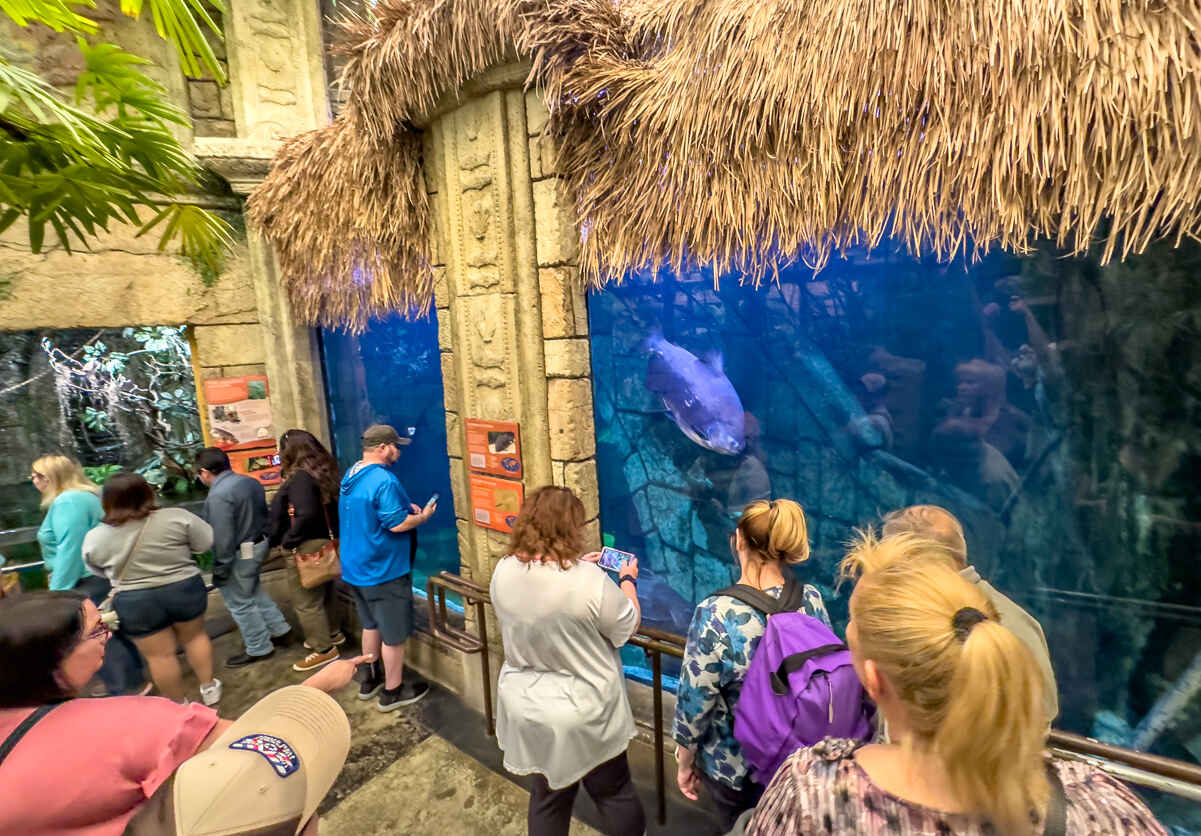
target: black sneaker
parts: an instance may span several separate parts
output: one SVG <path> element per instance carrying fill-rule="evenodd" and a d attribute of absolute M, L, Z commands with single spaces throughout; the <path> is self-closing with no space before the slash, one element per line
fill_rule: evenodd
<path fill-rule="evenodd" d="M 242 667 L 271 658 L 274 654 L 274 649 L 266 654 L 257 656 L 253 656 L 246 653 L 238 654 L 227 659 L 226 666 L 232 668 Z"/>
<path fill-rule="evenodd" d="M 422 682 L 418 682 L 410 684 L 404 683 L 398 688 L 394 690 L 385 689 L 377 705 L 378 710 L 385 712 L 394 710 L 417 702 L 427 695 L 430 689 L 428 683 Z"/>
<path fill-rule="evenodd" d="M 365 701 L 371 699 L 384 688 L 385 682 L 382 669 L 378 661 L 370 663 L 364 663 L 357 666 L 356 677 L 360 682 L 359 699 Z"/>

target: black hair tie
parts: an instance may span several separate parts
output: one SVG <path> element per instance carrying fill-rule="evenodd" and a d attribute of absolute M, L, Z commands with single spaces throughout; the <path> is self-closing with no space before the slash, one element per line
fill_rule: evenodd
<path fill-rule="evenodd" d="M 958 610 L 952 618 L 952 625 L 956 638 L 961 642 L 965 642 L 974 626 L 988 618 L 984 613 L 974 607 L 965 607 Z"/>

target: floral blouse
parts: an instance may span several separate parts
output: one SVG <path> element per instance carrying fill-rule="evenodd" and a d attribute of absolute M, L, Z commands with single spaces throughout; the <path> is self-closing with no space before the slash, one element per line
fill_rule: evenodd
<path fill-rule="evenodd" d="M 749 772 L 734 734 L 734 712 L 751 659 L 766 629 L 766 617 L 752 606 L 725 595 L 711 595 L 698 605 L 690 625 L 678 687 L 673 736 L 677 743 L 696 752 L 696 767 L 710 777 L 735 789 L 741 788 Z M 815 587 L 805 584 L 802 612 L 831 625 L 821 594 Z M 764 590 L 777 599 L 782 592 L 783 585 Z"/>
<path fill-rule="evenodd" d="M 746 829 L 747 836 L 805 836 L 834 833 L 850 836 L 924 836 L 931 834 L 966 836 L 996 836 L 998 830 L 976 814 L 947 813 L 899 798 L 876 786 L 854 758 L 854 752 L 862 745 L 859 741 L 827 739 L 814 746 L 796 751 L 776 772 Z M 1053 763 L 1065 790 L 1066 833 L 1072 836 L 1167 836 L 1167 832 L 1130 788 L 1096 768 L 1081 762 L 1058 760 Z M 1043 833 L 1041 821 L 1036 832 Z"/>

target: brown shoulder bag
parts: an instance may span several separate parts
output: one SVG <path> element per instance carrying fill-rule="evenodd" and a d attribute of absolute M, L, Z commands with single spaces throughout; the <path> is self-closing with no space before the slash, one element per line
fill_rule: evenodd
<path fill-rule="evenodd" d="M 318 551 L 310 553 L 300 553 L 297 548 L 292 551 L 301 586 L 307 589 L 315 588 L 327 582 L 341 577 L 341 566 L 337 540 L 332 529 L 327 506 L 322 504 L 329 539 Z M 295 506 L 289 503 L 288 511 L 289 517 L 295 519 Z"/>

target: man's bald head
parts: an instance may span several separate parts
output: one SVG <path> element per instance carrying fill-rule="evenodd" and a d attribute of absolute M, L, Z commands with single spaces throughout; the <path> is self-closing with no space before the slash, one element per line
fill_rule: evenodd
<path fill-rule="evenodd" d="M 944 508 L 933 505 L 916 505 L 888 513 L 883 519 L 882 533 L 885 538 L 898 533 L 910 533 L 927 539 L 942 545 L 961 567 L 967 567 L 967 548 L 962 525 L 956 517 Z"/>

